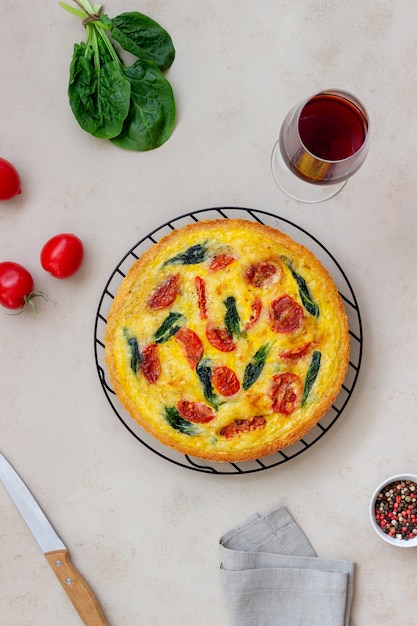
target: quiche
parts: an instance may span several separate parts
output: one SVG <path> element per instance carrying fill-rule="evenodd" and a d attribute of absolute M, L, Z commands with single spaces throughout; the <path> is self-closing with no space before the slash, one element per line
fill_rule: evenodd
<path fill-rule="evenodd" d="M 193 223 L 173 231 L 149 248 L 131 267 L 116 294 L 108 316 L 105 333 L 106 364 L 113 389 L 131 417 L 159 441 L 183 454 L 219 462 L 231 462 L 262 458 L 293 444 L 311 430 L 330 408 L 342 385 L 349 361 L 349 332 L 347 318 L 340 295 L 328 271 L 309 250 L 273 227 L 241 219 L 216 219 Z"/>

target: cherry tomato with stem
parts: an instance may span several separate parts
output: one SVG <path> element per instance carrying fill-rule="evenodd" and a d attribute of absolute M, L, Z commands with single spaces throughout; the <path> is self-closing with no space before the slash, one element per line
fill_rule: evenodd
<path fill-rule="evenodd" d="M 0 304 L 6 308 L 14 310 L 20 309 L 19 313 L 23 311 L 29 304 L 38 316 L 38 311 L 33 299 L 40 296 L 47 300 L 49 298 L 42 292 L 34 292 L 34 282 L 32 276 L 26 268 L 19 264 L 14 262 L 0 262 Z"/>
<path fill-rule="evenodd" d="M 21 186 L 20 177 L 15 167 L 8 161 L 0 157 L 0 200 L 9 200 L 17 195 L 21 194 Z"/>
<path fill-rule="evenodd" d="M 40 254 L 41 266 L 53 276 L 60 279 L 66 278 L 74 274 L 80 268 L 84 254 L 84 249 L 82 241 L 76 235 L 67 233 L 62 233 L 56 235 L 47 241 L 43 247 Z"/>

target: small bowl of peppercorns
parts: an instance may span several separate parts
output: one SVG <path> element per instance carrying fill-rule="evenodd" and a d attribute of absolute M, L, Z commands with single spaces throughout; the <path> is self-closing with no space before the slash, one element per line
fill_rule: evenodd
<path fill-rule="evenodd" d="M 373 494 L 370 502 L 369 511 L 371 523 L 377 534 L 384 540 L 394 546 L 408 548 L 417 546 L 417 475 L 409 474 L 399 474 L 389 478 L 379 485 Z"/>

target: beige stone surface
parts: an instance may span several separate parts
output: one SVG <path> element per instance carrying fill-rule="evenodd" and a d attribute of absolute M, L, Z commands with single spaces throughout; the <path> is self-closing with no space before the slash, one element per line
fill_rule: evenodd
<path fill-rule="evenodd" d="M 0 314 L 0 448 L 25 479 L 69 549 L 74 562 L 95 591 L 112 626 L 226 626 L 229 622 L 219 578 L 218 540 L 223 533 L 246 516 L 283 502 L 306 532 L 319 556 L 352 560 L 357 563 L 353 618 L 356 626 L 397 626 L 416 623 L 415 551 L 397 550 L 377 539 L 368 521 L 368 501 L 376 485 L 389 475 L 416 472 L 417 244 L 416 196 L 417 184 L 417 6 L 412 0 L 363 2 L 301 0 L 155 1 L 108 0 L 104 9 L 110 16 L 136 9 L 160 22 L 172 34 L 177 55 L 168 75 L 176 95 L 178 114 L 174 135 L 160 149 L 146 153 L 126 152 L 81 131 L 72 114 L 67 99 L 68 70 L 74 44 L 85 37 L 80 20 L 62 10 L 56 1 L 30 2 L 7 0 L 0 9 L 0 155 L 14 163 L 22 177 L 22 195 L 0 205 L 0 259 L 20 262 L 32 272 L 37 287 L 48 294 L 52 302 L 39 301 L 40 316 Z M 111 272 L 130 247 L 164 222 L 189 211 L 224 205 L 250 207 L 276 214 L 304 228 L 328 248 L 346 272 L 358 300 L 363 324 L 363 361 L 355 391 L 338 422 L 317 444 L 291 461 L 265 471 L 235 475 L 200 473 L 172 464 L 141 445 L 115 416 L 100 386 L 94 358 L 94 324 L 99 298 Z M 371 148 L 366 162 L 338 196 L 320 205 L 304 205 L 285 197 L 273 181 L 269 160 L 283 117 L 297 101 L 328 86 L 352 91 L 366 104 L 372 121 Z M 80 621 L 4 489 L 0 486 L 0 626 L 80 626 Z M 38 252 L 48 238 L 59 232 L 74 232 L 83 239 L 87 255 L 79 273 L 61 282 L 41 270 Z"/>

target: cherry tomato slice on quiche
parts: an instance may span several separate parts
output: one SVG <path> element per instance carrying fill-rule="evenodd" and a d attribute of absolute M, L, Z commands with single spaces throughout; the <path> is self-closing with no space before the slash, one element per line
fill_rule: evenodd
<path fill-rule="evenodd" d="M 172 305 L 179 293 L 180 283 L 180 277 L 178 273 L 174 275 L 170 276 L 161 284 L 155 290 L 148 302 L 148 306 L 152 309 L 157 310 L 163 309 Z"/>
<path fill-rule="evenodd" d="M 223 269 L 235 261 L 235 257 L 225 254 L 220 254 L 213 257 L 209 265 L 209 272 L 213 273 L 217 272 Z"/>
<path fill-rule="evenodd" d="M 193 330 L 187 327 L 182 327 L 175 333 L 175 338 L 181 347 L 187 359 L 191 369 L 195 369 L 203 353 L 203 345 L 201 340 Z"/>
<path fill-rule="evenodd" d="M 273 381 L 271 393 L 272 404 L 272 408 L 274 412 L 290 415 L 292 413 L 300 406 L 301 402 L 303 387 L 301 380 L 297 375 L 291 372 L 284 372 L 273 377 Z"/>
<path fill-rule="evenodd" d="M 266 418 L 263 416 L 256 416 L 251 419 L 237 419 L 232 422 L 221 429 L 223 430 L 219 433 L 227 439 L 232 438 L 242 433 L 248 432 L 260 429 L 264 427 L 266 423 Z"/>
<path fill-rule="evenodd" d="M 246 273 L 246 278 L 249 284 L 255 287 L 261 288 L 265 286 L 270 283 L 277 273 L 277 268 L 274 264 L 263 262 L 262 263 L 254 264 L 247 268 Z"/>
<path fill-rule="evenodd" d="M 156 383 L 160 375 L 161 371 L 161 366 L 159 358 L 157 352 L 158 348 L 156 344 L 148 344 L 143 350 L 141 354 L 141 369 L 146 379 L 149 383 Z"/>
<path fill-rule="evenodd" d="M 235 344 L 232 337 L 226 329 L 214 327 L 211 323 L 208 323 L 206 327 L 206 336 L 211 345 L 217 349 L 222 352 L 231 352 L 235 350 Z"/>
<path fill-rule="evenodd" d="M 246 324 L 245 326 L 245 330 L 248 330 L 252 328 L 258 320 L 260 316 L 262 309 L 262 302 L 259 297 L 255 297 L 254 301 L 252 304 L 251 311 L 251 315 L 249 320 Z"/>
<path fill-rule="evenodd" d="M 240 387 L 240 383 L 236 374 L 232 369 L 227 366 L 215 366 L 212 371 L 212 383 L 216 390 L 222 395 L 226 397 L 234 395 L 239 391 Z"/>
<path fill-rule="evenodd" d="M 296 331 L 302 324 L 304 317 L 304 313 L 302 307 L 287 294 L 273 301 L 271 305 L 271 318 L 273 331 L 280 333 L 290 333 Z"/>
<path fill-rule="evenodd" d="M 311 341 L 292 349 L 288 349 L 281 352 L 279 356 L 284 359 L 291 361 L 294 361 L 300 359 L 305 356 L 308 352 L 311 345 Z"/>
<path fill-rule="evenodd" d="M 215 412 L 208 406 L 201 402 L 196 402 L 184 400 L 180 400 L 177 405 L 177 409 L 181 417 L 189 421 L 196 423 L 207 423 L 211 421 L 215 418 Z"/>
<path fill-rule="evenodd" d="M 206 288 L 205 281 L 199 276 L 195 276 L 195 285 L 197 294 L 199 311 L 200 313 L 200 319 L 207 319 L 207 307 Z"/>

